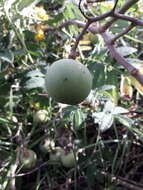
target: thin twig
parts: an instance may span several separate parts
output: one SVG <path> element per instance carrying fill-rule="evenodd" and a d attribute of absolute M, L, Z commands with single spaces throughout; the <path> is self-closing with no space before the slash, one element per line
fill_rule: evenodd
<path fill-rule="evenodd" d="M 72 19 L 69 20 L 63 23 L 59 26 L 58 25 L 58 29 L 60 29 L 61 31 L 61 29 L 70 25 L 75 25 L 79 27 L 83 27 L 81 28 L 85 27 L 85 23 L 78 20 Z"/>
<path fill-rule="evenodd" d="M 16 173 L 14 177 L 21 177 L 27 175 L 29 175 L 35 172 L 41 168 L 42 167 L 47 165 L 48 163 L 49 162 L 44 162 L 44 163 L 40 165 L 40 166 L 35 168 L 30 171 L 23 173 L 17 174 Z"/>
<path fill-rule="evenodd" d="M 123 4 L 124 5 L 120 7 L 120 8 L 117 12 L 121 14 L 124 14 L 131 6 L 139 1 L 140 0 L 128 0 Z M 112 18 L 106 23 L 102 26 L 102 31 L 105 31 L 118 19 L 114 17 Z"/>
<path fill-rule="evenodd" d="M 79 35 L 76 39 L 76 41 L 74 45 L 71 49 L 71 51 L 69 55 L 69 58 L 75 59 L 76 57 L 76 50 L 80 41 L 82 38 L 84 34 L 87 30 L 91 23 L 89 20 L 85 25 L 83 29 Z"/>
<path fill-rule="evenodd" d="M 123 14 L 131 7 L 139 1 L 141 0 L 125 0 L 127 1 L 123 4 L 124 5 L 120 7 L 118 11 L 118 13 Z"/>
<path fill-rule="evenodd" d="M 113 15 L 118 3 L 118 0 L 116 0 L 116 1 L 112 9 L 109 11 L 105 13 L 95 17 L 90 18 L 89 20 L 93 21 L 91 22 L 96 22 L 104 19 L 105 18 L 109 17 Z"/>
<path fill-rule="evenodd" d="M 107 12 L 98 16 L 90 18 L 90 19 L 92 22 L 96 22 L 104 19 L 108 17 L 111 17 L 113 14 L 112 10 L 111 10 Z"/>
<path fill-rule="evenodd" d="M 117 8 L 118 0 L 116 0 L 116 1 L 113 8 L 112 7 L 112 12 L 115 12 L 116 6 Z"/>
<path fill-rule="evenodd" d="M 82 15 L 88 20 L 90 19 L 84 12 L 81 7 L 81 4 L 82 0 L 80 0 L 78 6 L 79 9 Z"/>
<path fill-rule="evenodd" d="M 92 22 L 96 22 L 104 19 L 108 17 L 111 17 L 113 15 L 118 2 L 118 0 L 116 0 L 116 2 L 113 8 L 109 11 L 105 13 L 95 17 L 90 18 L 90 19 Z"/>
<path fill-rule="evenodd" d="M 135 182 L 131 180 L 126 179 L 122 177 L 118 176 L 117 179 L 116 178 L 118 184 L 123 186 L 123 187 L 127 188 L 131 190 L 142 190 L 143 189 L 143 185 Z"/>
<path fill-rule="evenodd" d="M 96 22 L 108 17 L 112 15 L 116 8 L 118 3 L 118 0 L 116 0 L 116 1 L 112 9 L 109 11 L 101 15 L 95 17 L 91 17 L 91 18 L 87 16 L 84 12 L 83 10 L 82 12 L 81 4 L 82 0 L 79 1 L 79 6 L 78 7 L 82 15 L 88 20 L 93 21 L 91 22 Z"/>
<path fill-rule="evenodd" d="M 118 13 L 113 13 L 113 17 L 115 17 L 115 18 L 124 20 L 129 21 L 137 25 L 142 26 L 143 26 L 143 21 L 139 20 L 139 19 L 128 16 Z"/>
<path fill-rule="evenodd" d="M 110 43 L 113 44 L 114 44 L 115 41 L 129 32 L 130 32 L 133 27 L 135 27 L 135 24 L 131 23 L 127 28 L 116 35 L 111 39 Z"/>

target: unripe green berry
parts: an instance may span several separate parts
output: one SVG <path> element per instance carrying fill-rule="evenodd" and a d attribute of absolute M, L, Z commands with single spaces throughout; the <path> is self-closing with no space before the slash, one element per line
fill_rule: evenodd
<path fill-rule="evenodd" d="M 49 152 L 55 148 L 55 141 L 53 139 L 47 138 L 45 139 L 44 140 L 44 141 L 40 143 L 40 150 L 44 153 L 48 153 Z"/>
<path fill-rule="evenodd" d="M 73 152 L 70 152 L 70 153 L 62 155 L 61 157 L 61 161 L 64 167 L 68 168 L 72 168 L 75 167 L 75 163 L 76 163 L 75 157 Z"/>
<path fill-rule="evenodd" d="M 46 123 L 48 120 L 48 111 L 46 110 L 40 110 L 35 113 L 34 114 L 33 119 L 34 123 L 38 124 L 39 123 Z"/>
<path fill-rule="evenodd" d="M 36 164 L 37 160 L 37 156 L 35 152 L 34 151 L 30 149 L 24 148 L 25 149 L 21 150 L 20 156 L 19 160 L 20 158 L 20 164 L 21 164 L 23 169 L 29 169 L 33 168 Z"/>
<path fill-rule="evenodd" d="M 89 94 L 92 87 L 92 77 L 87 67 L 80 63 L 79 61 L 71 59 L 62 59 L 55 62 L 48 68 L 46 76 L 45 85 L 48 95 L 58 102 L 66 104 L 70 104 L 73 105 L 78 104 L 84 100 L 88 95 Z"/>
<path fill-rule="evenodd" d="M 60 147 L 55 147 L 55 149 L 51 152 L 50 153 L 49 160 L 52 161 L 61 162 L 61 157 L 64 153 L 64 149 L 63 149 Z"/>

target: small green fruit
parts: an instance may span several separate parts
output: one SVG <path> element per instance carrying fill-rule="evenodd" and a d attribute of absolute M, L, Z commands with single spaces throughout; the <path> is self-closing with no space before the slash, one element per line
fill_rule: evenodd
<path fill-rule="evenodd" d="M 61 156 L 64 155 L 64 149 L 63 149 L 60 147 L 55 147 L 55 149 L 50 153 L 49 160 L 52 161 L 61 162 Z"/>
<path fill-rule="evenodd" d="M 55 141 L 53 139 L 47 138 L 45 139 L 44 140 L 44 141 L 40 143 L 40 150 L 44 153 L 48 153 L 49 152 L 55 148 Z"/>
<path fill-rule="evenodd" d="M 75 159 L 74 154 L 75 153 L 71 152 L 70 153 L 62 155 L 61 157 L 61 161 L 64 167 L 69 168 L 71 168 L 75 167 L 75 163 L 76 163 Z"/>
<path fill-rule="evenodd" d="M 20 163 L 23 167 L 23 169 L 29 169 L 33 168 L 36 164 L 37 160 L 37 156 L 35 152 L 34 151 L 30 149 L 24 148 L 25 149 L 21 151 L 20 158 Z"/>
<path fill-rule="evenodd" d="M 46 123 L 48 119 L 48 111 L 44 110 L 40 110 L 36 112 L 33 117 L 33 121 L 36 123 Z"/>
<path fill-rule="evenodd" d="M 46 76 L 45 84 L 48 94 L 54 99 L 58 102 L 68 104 L 74 105 L 79 103 L 83 101 L 88 95 L 89 94 L 92 87 L 92 77 L 89 71 L 86 66 L 75 60 L 71 59 L 62 59 L 55 62 L 48 68 Z"/>

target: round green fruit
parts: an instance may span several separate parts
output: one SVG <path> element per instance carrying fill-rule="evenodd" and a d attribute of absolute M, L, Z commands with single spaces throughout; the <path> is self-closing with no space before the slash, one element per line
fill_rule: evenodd
<path fill-rule="evenodd" d="M 40 110 L 38 111 L 34 114 L 33 119 L 34 123 L 46 123 L 48 119 L 48 111 L 44 110 Z"/>
<path fill-rule="evenodd" d="M 40 148 L 41 152 L 46 153 L 47 153 L 54 149 L 55 147 L 55 141 L 54 140 L 50 138 L 47 138 L 43 140 L 40 144 Z"/>
<path fill-rule="evenodd" d="M 55 149 L 51 152 L 50 153 L 49 160 L 52 161 L 61 162 L 61 156 L 64 155 L 64 149 L 63 149 L 60 147 L 55 147 Z"/>
<path fill-rule="evenodd" d="M 75 153 L 71 152 L 70 153 L 62 155 L 61 157 L 61 161 L 64 167 L 68 168 L 72 168 L 75 167 L 75 163 L 76 163 L 74 154 Z"/>
<path fill-rule="evenodd" d="M 58 102 L 73 105 L 77 104 L 83 101 L 88 95 L 89 94 L 92 87 L 92 78 L 91 74 L 86 66 L 75 60 L 71 59 L 62 59 L 55 62 L 48 68 L 46 76 L 45 84 L 47 91 L 49 95 L 50 96 Z"/>
<path fill-rule="evenodd" d="M 30 149 L 24 148 L 25 149 L 21 151 L 20 158 L 20 164 L 21 164 L 23 169 L 29 169 L 33 168 L 36 164 L 37 160 L 37 156 L 35 152 L 34 151 Z"/>

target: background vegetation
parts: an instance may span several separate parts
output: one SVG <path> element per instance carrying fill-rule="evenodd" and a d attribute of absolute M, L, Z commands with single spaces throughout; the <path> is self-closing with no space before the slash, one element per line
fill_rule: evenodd
<path fill-rule="evenodd" d="M 0 112 L 0 190 L 53 190 L 72 189 L 77 190 L 84 189 L 90 190 L 94 189 L 103 190 L 143 190 L 143 120 L 142 116 L 143 112 L 142 108 L 143 82 L 142 76 L 143 70 L 143 44 L 142 40 L 143 36 L 143 4 L 142 0 L 95 1 L 91 0 L 76 1 L 72 0 L 0 0 Z M 88 67 L 93 76 L 93 88 L 87 99 L 79 105 L 72 106 L 58 103 L 48 96 L 44 85 L 46 70 L 54 61 L 68 57 L 77 59 Z M 60 147 L 67 153 L 73 151 L 75 160 L 71 167 L 66 167 L 59 158 L 55 157 L 55 147 Z M 37 114 L 41 110 L 47 110 L 41 113 Z M 51 154 L 54 154 L 54 158 L 51 158 Z M 28 150 L 33 151 L 29 153 Z"/>

